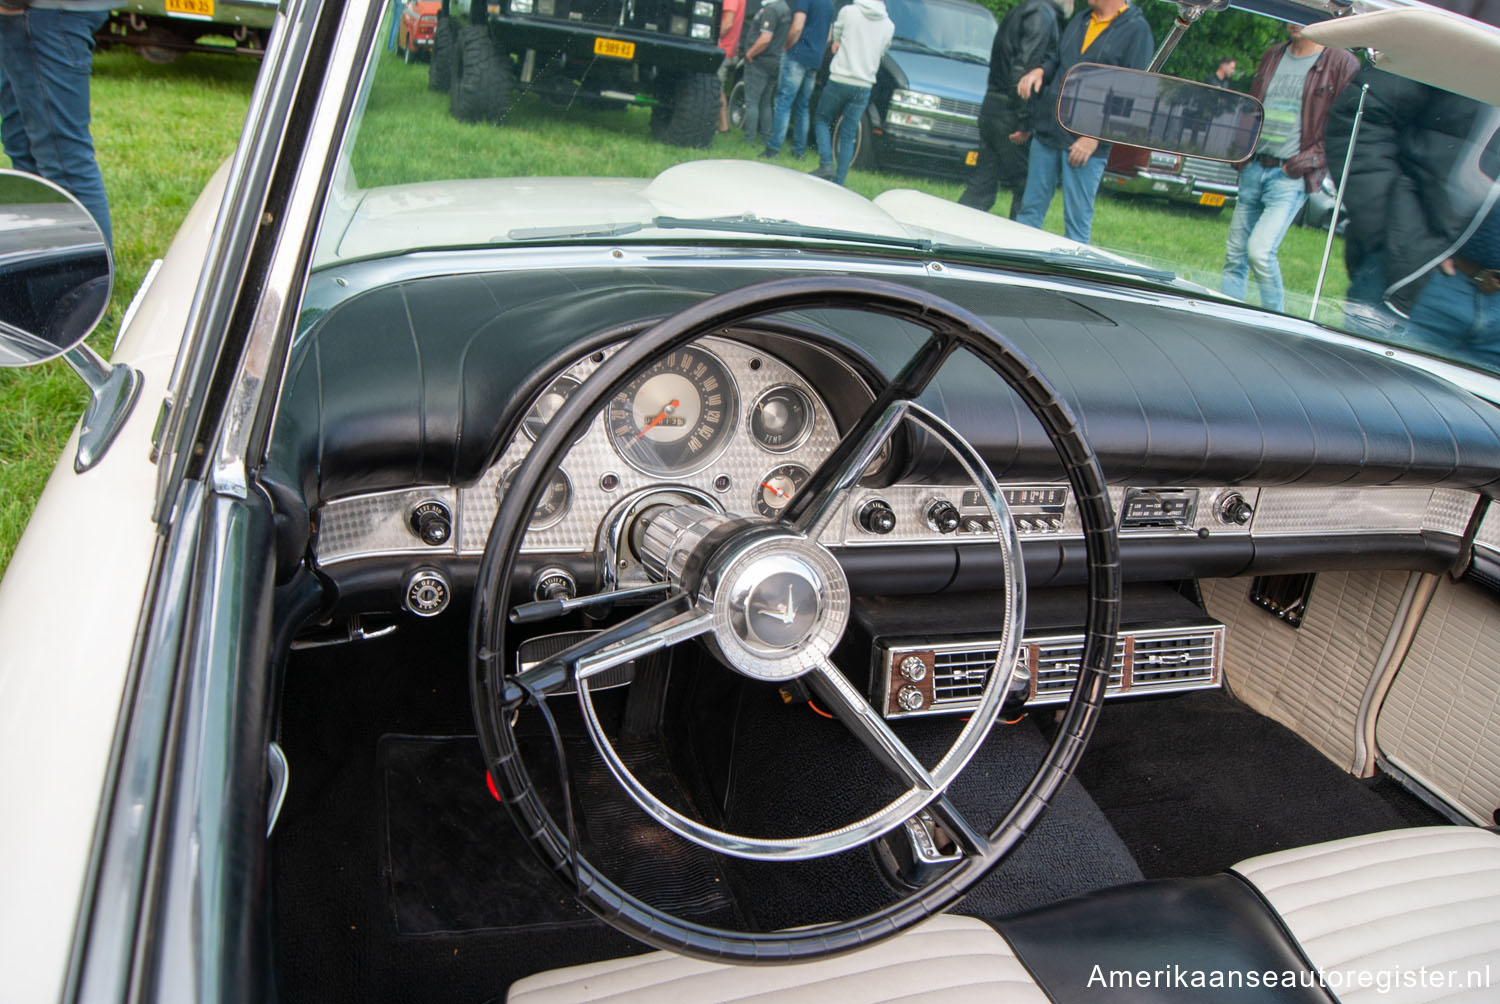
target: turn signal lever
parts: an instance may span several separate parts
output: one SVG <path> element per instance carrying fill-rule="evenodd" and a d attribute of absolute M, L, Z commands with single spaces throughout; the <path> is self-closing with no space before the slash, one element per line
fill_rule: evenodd
<path fill-rule="evenodd" d="M 527 623 L 550 619 L 574 611 L 606 606 L 622 600 L 644 599 L 665 593 L 669 588 L 668 583 L 662 582 L 582 596 L 557 595 L 552 597 L 518 605 L 509 613 L 509 620 L 516 624 Z"/>

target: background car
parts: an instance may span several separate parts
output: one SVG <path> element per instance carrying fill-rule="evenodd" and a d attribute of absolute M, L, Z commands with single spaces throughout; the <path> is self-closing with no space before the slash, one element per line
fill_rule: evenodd
<path fill-rule="evenodd" d="M 129 4 L 111 11 L 109 19 L 95 34 L 95 45 L 102 50 L 121 44 L 133 48 L 149 61 L 168 64 L 187 51 L 248 55 L 258 58 L 264 54 L 277 8 L 276 0 L 133 0 Z M 227 41 L 229 45 L 203 42 L 209 38 Z"/>
<path fill-rule="evenodd" d="M 1238 189 L 1238 173 L 1236 165 L 1114 143 L 1101 179 L 1100 190 L 1119 195 L 1143 195 L 1201 207 L 1215 213 L 1234 206 Z"/>
<path fill-rule="evenodd" d="M 417 54 L 430 58 L 439 14 L 442 5 L 440 0 L 411 0 L 402 7 L 397 29 L 396 50 L 409 63 Z"/>

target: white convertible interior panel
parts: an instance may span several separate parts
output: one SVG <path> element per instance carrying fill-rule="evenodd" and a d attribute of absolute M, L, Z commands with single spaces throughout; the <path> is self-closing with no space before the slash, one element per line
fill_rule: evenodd
<path fill-rule="evenodd" d="M 1453 1004 L 1493 1002 L 1500 982 L 1500 834 L 1472 827 L 1440 826 L 1377 833 L 1255 857 L 1233 868 L 1257 887 L 1282 918 L 1314 966 L 1323 972 L 1343 1004 L 1412 1004 L 1441 1000 Z M 1390 974 L 1392 985 L 1345 983 L 1336 986 L 1333 981 L 1357 972 Z M 1428 978 L 1424 985 L 1404 986 L 1400 973 L 1419 974 L 1444 973 L 1441 983 Z"/>
<path fill-rule="evenodd" d="M 1047 1004 L 1048 999 L 999 934 L 981 920 L 941 914 L 902 935 L 855 953 L 800 965 L 751 967 L 715 964 L 661 952 L 541 973 L 514 983 L 507 997 L 510 1004 L 657 1004 L 664 1001 L 720 1002 L 733 1000 L 739 1004 L 785 1004 L 799 1002 L 858 1004 L 936 997 L 953 1004 L 1033 1004 Z"/>
<path fill-rule="evenodd" d="M 1491 592 L 1442 579 L 1376 719 L 1376 738 L 1379 752 L 1394 766 L 1459 807 L 1476 822 L 1489 826 L 1500 806 L 1500 734 L 1492 727 L 1500 711 L 1500 608 Z"/>
<path fill-rule="evenodd" d="M 1246 705 L 1290 728 L 1346 770 L 1354 761 L 1356 725 L 1362 697 L 1392 629 L 1409 577 L 1408 572 L 1323 572 L 1317 576 L 1301 628 L 1293 628 L 1247 600 L 1252 578 L 1200 580 L 1209 613 L 1226 625 L 1225 677 L 1234 695 Z"/>

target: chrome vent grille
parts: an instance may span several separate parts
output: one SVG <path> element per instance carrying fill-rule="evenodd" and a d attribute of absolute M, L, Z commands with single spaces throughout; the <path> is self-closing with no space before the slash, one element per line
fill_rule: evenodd
<path fill-rule="evenodd" d="M 1039 703 L 1054 697 L 1066 697 L 1076 684 L 1082 662 L 1084 645 L 1082 636 L 1028 643 L 1028 649 L 1034 645 L 1036 652 L 1036 673 L 1035 698 Z M 1106 692 L 1118 692 L 1123 686 L 1126 656 L 1126 640 L 1122 637 L 1117 640 Z"/>
<path fill-rule="evenodd" d="M 934 653 L 933 684 L 933 705 L 960 702 L 977 703 L 989 674 L 999 656 L 999 650 L 998 646 L 989 648 L 943 651 Z M 1020 658 L 1024 659 L 1024 648 Z"/>
<path fill-rule="evenodd" d="M 951 640 L 904 639 L 881 645 L 884 674 L 883 707 L 888 718 L 974 710 L 999 654 L 999 641 L 993 637 Z M 1217 623 L 1202 622 L 1180 626 L 1126 628 L 1119 633 L 1106 691 L 1107 696 L 1213 688 L 1220 685 L 1225 628 Z M 1018 680 L 1030 679 L 1029 706 L 1065 703 L 1077 682 L 1083 654 L 1084 636 L 1080 634 L 1024 638 L 1018 653 Z M 927 669 L 926 674 L 902 673 L 902 665 L 916 659 Z M 904 695 L 905 706 L 897 699 Z"/>
<path fill-rule="evenodd" d="M 1135 687 L 1158 685 L 1162 686 L 1214 679 L 1217 664 L 1219 632 L 1210 630 L 1199 633 L 1165 635 L 1135 639 L 1132 665 L 1132 682 Z"/>

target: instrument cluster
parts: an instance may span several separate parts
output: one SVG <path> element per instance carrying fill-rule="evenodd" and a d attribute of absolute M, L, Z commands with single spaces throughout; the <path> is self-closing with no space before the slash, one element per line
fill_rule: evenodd
<path fill-rule="evenodd" d="M 565 456 L 533 514 L 522 550 L 562 552 L 592 551 L 609 514 L 642 492 L 669 487 L 689 490 L 727 512 L 776 517 L 839 440 L 828 406 L 798 371 L 769 353 L 737 341 L 709 336 L 661 357 L 612 397 Z M 522 433 L 478 484 L 457 494 L 458 551 L 481 551 L 498 505 L 517 467 L 546 423 L 613 349 L 582 358 L 558 375 L 538 397 L 522 422 Z"/>

